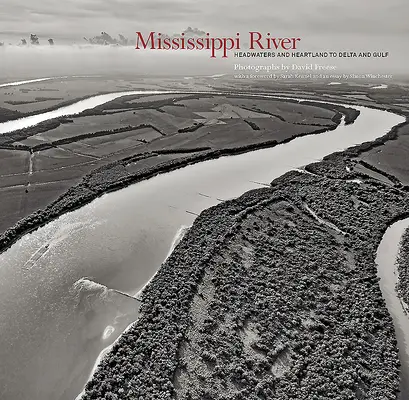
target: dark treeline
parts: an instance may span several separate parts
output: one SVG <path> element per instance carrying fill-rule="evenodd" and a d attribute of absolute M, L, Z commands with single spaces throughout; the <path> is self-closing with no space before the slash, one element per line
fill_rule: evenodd
<path fill-rule="evenodd" d="M 294 103 L 307 105 L 315 107 L 327 109 L 334 112 L 336 114 L 332 117 L 332 121 L 338 125 L 341 121 L 343 115 L 345 118 L 345 124 L 353 124 L 360 114 L 360 111 L 350 107 L 345 107 L 339 104 L 330 104 L 319 102 L 307 100 L 301 100 L 289 98 L 286 98 L 281 101 L 284 101 L 290 103 Z M 284 118 L 275 114 L 256 108 L 250 109 L 246 108 L 249 110 L 271 115 L 276 117 L 285 122 L 286 122 Z M 241 98 L 249 99 L 254 100 L 254 97 L 250 97 L 242 96 Z M 235 97 L 231 94 L 225 97 Z M 280 96 L 275 99 L 280 100 Z"/>
<path fill-rule="evenodd" d="M 260 130 L 260 128 L 255 122 L 245 119 L 244 118 L 244 122 L 246 122 L 253 130 L 258 131 Z"/>
<path fill-rule="evenodd" d="M 183 128 L 178 129 L 178 133 L 182 133 L 193 132 L 204 126 L 204 123 L 195 123 L 191 126 L 190 126 Z"/>
<path fill-rule="evenodd" d="M 9 100 L 4 102 L 11 105 L 22 105 L 35 103 L 47 101 L 59 100 L 63 100 L 63 98 L 49 97 L 36 97 L 32 100 L 24 101 L 17 101 Z"/>
<path fill-rule="evenodd" d="M 285 118 L 280 115 L 263 110 L 257 107 L 252 107 L 252 108 L 241 105 L 240 108 L 245 109 L 252 112 L 255 112 L 263 114 L 270 115 L 282 121 L 282 122 L 286 122 Z"/>
<path fill-rule="evenodd" d="M 23 117 L 21 116 L 25 116 L 23 114 L 17 111 L 11 110 L 6 108 L 0 107 L 0 123 L 2 122 L 6 122 L 13 119 L 17 119 Z"/>

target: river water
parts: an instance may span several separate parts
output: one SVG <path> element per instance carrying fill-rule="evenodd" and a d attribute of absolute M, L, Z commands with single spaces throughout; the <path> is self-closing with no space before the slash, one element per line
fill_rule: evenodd
<path fill-rule="evenodd" d="M 409 226 L 409 218 L 394 223 L 386 231 L 378 248 L 376 261 L 378 268 L 378 274 L 380 278 L 380 285 L 382 293 L 387 305 L 389 312 L 392 316 L 397 340 L 398 340 L 399 354 L 400 361 L 402 365 L 401 370 L 401 393 L 400 400 L 409 400 L 409 315 L 405 313 L 403 306 L 395 290 L 395 287 L 398 280 L 398 272 L 395 264 L 399 250 L 399 244 L 403 234 Z"/>
<path fill-rule="evenodd" d="M 94 108 L 99 105 L 104 104 L 117 98 L 127 95 L 136 95 L 145 94 L 143 95 L 169 93 L 166 91 L 142 91 L 138 91 L 118 92 L 95 96 L 82 100 L 67 106 L 61 107 L 55 110 L 26 117 L 11 121 L 0 123 L 0 134 L 30 127 L 45 121 L 67 115 L 73 115 L 78 114 L 85 110 Z M 44 78 L 41 80 L 45 80 L 48 78 Z M 34 81 L 26 81 L 25 83 Z"/>
<path fill-rule="evenodd" d="M 152 178 L 116 192 L 110 193 L 75 211 L 67 214 L 21 239 L 0 257 L 0 398 L 4 400 L 74 399 L 81 390 L 101 351 L 112 343 L 131 321 L 136 320 L 138 304 L 136 300 L 125 298 L 109 289 L 115 289 L 132 295 L 137 293 L 160 267 L 182 226 L 190 226 L 201 211 L 223 200 L 236 197 L 251 189 L 257 188 L 290 170 L 321 159 L 326 155 L 381 136 L 403 121 L 402 117 L 391 113 L 357 106 L 361 113 L 355 124 L 339 126 L 336 130 L 317 135 L 305 136 L 276 147 L 200 163 Z M 0 125 L 2 132 L 22 126 L 20 120 Z M 102 98 L 97 101 L 109 101 L 110 96 Z M 44 120 L 44 114 L 35 120 Z"/>
<path fill-rule="evenodd" d="M 57 79 L 57 78 L 52 77 L 48 77 L 46 78 L 41 78 L 29 80 L 19 81 L 12 82 L 0 84 L 0 88 L 6 87 L 17 86 L 23 85 L 31 83 L 35 83 L 42 82 L 50 80 Z"/>

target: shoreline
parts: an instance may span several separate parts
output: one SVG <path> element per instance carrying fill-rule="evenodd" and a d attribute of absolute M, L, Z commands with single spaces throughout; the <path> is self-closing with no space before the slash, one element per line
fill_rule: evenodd
<path fill-rule="evenodd" d="M 94 366 L 86 382 L 82 391 L 74 400 L 80 400 L 85 393 L 85 387 L 87 382 L 91 380 L 97 370 L 104 359 L 118 342 L 124 334 L 132 329 L 132 328 L 138 321 L 141 315 L 140 312 L 138 318 L 127 326 L 124 330 L 117 338 L 114 342 L 102 350 L 96 361 Z M 191 226 L 182 226 L 177 233 L 169 251 L 167 256 L 163 262 L 165 262 L 170 256 L 175 248 L 178 244 L 188 232 Z M 137 301 L 142 302 L 141 294 L 146 288 L 154 278 L 161 268 L 159 267 L 158 271 L 145 283 L 141 289 L 131 296 Z"/>

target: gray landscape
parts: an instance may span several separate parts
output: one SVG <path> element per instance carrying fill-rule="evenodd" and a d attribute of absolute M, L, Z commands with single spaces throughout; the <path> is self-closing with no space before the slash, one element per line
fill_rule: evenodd
<path fill-rule="evenodd" d="M 28 5 L 17 0 L 0 5 L 0 398 L 6 400 L 105 400 L 356 399 L 409 399 L 409 122 L 409 103 L 407 4 L 401 1 L 324 2 L 320 1 L 283 3 L 260 1 L 252 6 L 241 0 L 236 5 L 210 1 L 194 4 L 179 0 L 168 2 L 67 1 L 64 5 L 42 1 Z M 337 57 L 265 58 L 210 57 L 209 51 L 135 51 L 135 31 L 161 32 L 172 37 L 232 36 L 250 31 L 271 32 L 275 37 L 300 37 L 301 52 L 336 52 Z M 355 58 L 338 55 L 346 51 L 372 54 Z M 321 70 L 302 71 L 301 65 L 324 66 Z"/>

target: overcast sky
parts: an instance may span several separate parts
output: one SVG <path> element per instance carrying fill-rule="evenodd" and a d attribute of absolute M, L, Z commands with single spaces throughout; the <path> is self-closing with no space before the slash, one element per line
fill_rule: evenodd
<path fill-rule="evenodd" d="M 203 0 L 199 1 L 185 0 L 33 0 L 0 0 L 0 41 L 17 44 L 22 37 L 28 38 L 30 33 L 38 34 L 44 51 L 49 37 L 55 38 L 56 44 L 84 44 L 83 37 L 92 37 L 105 31 L 115 38 L 119 33 L 135 41 L 135 31 L 148 32 L 152 31 L 172 34 L 181 32 L 189 26 L 209 32 L 213 36 L 233 36 L 239 31 L 244 43 L 250 31 L 271 32 L 272 36 L 302 37 L 298 50 L 305 51 L 379 51 L 390 52 L 387 59 L 342 59 L 332 60 L 339 70 L 347 69 L 354 71 L 371 72 L 406 73 L 409 62 L 408 44 L 409 40 L 409 0 Z M 38 65 L 39 74 L 46 65 L 58 72 L 69 73 L 73 70 L 86 72 L 122 69 L 151 71 L 152 73 L 173 62 L 172 72 L 193 73 L 192 64 L 199 74 L 198 58 L 185 54 L 169 54 L 166 62 L 153 56 L 136 58 L 136 51 L 129 49 L 114 56 L 106 54 L 108 50 L 94 51 L 88 54 L 67 50 L 56 57 L 56 52 L 44 52 L 39 58 L 36 50 L 26 50 L 18 56 L 11 50 L 5 52 L 0 63 L 0 72 L 5 76 L 15 74 L 18 65 L 25 70 L 29 64 L 33 70 Z M 207 68 L 209 73 L 232 72 L 231 64 L 235 62 L 257 62 L 262 59 L 238 60 L 230 57 L 225 63 L 211 62 L 201 65 Z M 18 64 L 15 57 L 20 57 L 24 64 Z M 308 62 L 312 60 L 298 59 L 297 63 Z M 207 53 L 202 60 L 207 61 Z"/>
<path fill-rule="evenodd" d="M 170 33 L 179 33 L 188 26 L 196 27 L 218 35 L 232 35 L 235 31 L 246 32 L 250 30 L 268 31 L 281 34 L 314 36 L 323 34 L 322 41 L 325 45 L 327 35 L 334 36 L 346 33 L 360 35 L 368 40 L 385 35 L 389 36 L 388 40 L 401 40 L 402 44 L 406 43 L 409 36 L 409 0 L 295 0 L 288 1 L 278 0 L 203 0 L 199 1 L 183 0 L 69 0 L 62 1 L 49 0 L 2 0 L 0 4 L 0 36 L 7 38 L 26 36 L 30 33 L 35 33 L 41 37 L 53 37 L 80 42 L 83 36 L 93 36 L 105 30 L 112 35 L 122 33 L 132 38 L 135 31 L 158 31 Z"/>

